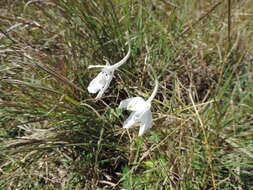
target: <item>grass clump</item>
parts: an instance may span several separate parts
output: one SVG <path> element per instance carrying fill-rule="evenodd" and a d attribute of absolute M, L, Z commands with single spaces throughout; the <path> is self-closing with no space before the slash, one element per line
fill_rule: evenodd
<path fill-rule="evenodd" d="M 28 189 L 186 189 L 249 189 L 253 186 L 252 165 L 252 92 L 253 92 L 251 35 L 252 31 L 249 12 L 253 4 L 248 0 L 227 2 L 223 1 L 206 1 L 200 3 L 196 0 L 186 1 L 144 1 L 126 0 L 122 1 L 102 0 L 84 1 L 53 0 L 49 1 L 5 1 L 1 7 L 0 46 L 1 65 L 0 70 L 0 150 L 0 187 L 5 188 Z M 121 100 L 130 97 L 140 96 L 148 98 L 153 88 L 153 82 L 148 74 L 147 64 L 152 65 L 159 78 L 159 91 L 151 106 L 154 117 L 152 129 L 142 137 L 137 137 L 137 128 L 122 130 L 122 123 L 125 119 L 125 114 L 116 108 Z M 104 57 L 113 64 L 120 60 L 127 52 L 125 33 L 128 30 L 132 49 L 130 58 L 115 75 L 110 87 L 103 98 L 96 101 L 92 95 L 88 93 L 87 86 L 97 72 L 87 69 L 88 65 L 103 65 Z"/>

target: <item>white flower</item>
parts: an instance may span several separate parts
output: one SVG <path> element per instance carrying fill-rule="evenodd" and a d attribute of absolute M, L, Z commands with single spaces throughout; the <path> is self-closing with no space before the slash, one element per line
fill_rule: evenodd
<path fill-rule="evenodd" d="M 147 101 L 140 97 L 129 98 L 124 100 L 120 102 L 119 108 L 125 108 L 130 111 L 132 111 L 132 112 L 126 121 L 124 121 L 123 126 L 123 128 L 129 128 L 133 126 L 135 124 L 140 124 L 139 136 L 143 135 L 144 132 L 152 127 L 152 114 L 150 110 L 151 108 L 151 102 L 155 96 L 157 92 L 158 86 L 158 82 L 156 79 L 156 84 L 152 94 L 148 99 Z"/>
<path fill-rule="evenodd" d="M 131 53 L 130 46 L 131 45 L 129 45 L 128 52 L 124 58 L 122 60 L 117 63 L 113 65 L 109 65 L 111 64 L 106 60 L 106 65 L 90 65 L 88 68 L 88 69 L 93 68 L 102 68 L 102 70 L 90 83 L 88 87 L 88 91 L 91 93 L 98 93 L 96 97 L 96 99 L 101 98 L 102 96 L 109 86 L 114 74 L 114 71 L 123 64 L 127 61 L 130 56 L 130 51 Z M 129 44 L 131 43 L 127 43 Z"/>

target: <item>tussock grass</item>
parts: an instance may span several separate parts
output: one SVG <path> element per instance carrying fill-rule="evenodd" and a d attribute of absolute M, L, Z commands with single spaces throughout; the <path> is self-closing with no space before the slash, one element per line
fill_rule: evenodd
<path fill-rule="evenodd" d="M 252 144 L 253 84 L 252 71 L 252 24 L 250 11 L 253 6 L 251 0 L 235 1 L 169 1 L 165 0 L 149 1 L 126 0 L 122 1 L 107 0 L 77 1 L 60 0 L 40 1 L 10 1 L 6 0 L 0 3 L 0 93 L 0 174 L 0 188 L 31 189 L 219 189 L 251 189 L 253 185 L 252 165 L 253 155 Z M 127 114 L 116 108 L 122 99 L 135 96 L 149 97 L 154 84 L 148 73 L 147 64 L 151 64 L 159 77 L 159 91 L 152 106 L 154 118 L 152 129 L 142 137 L 137 137 L 138 128 L 127 130 L 122 129 L 122 124 Z M 125 31 L 129 33 L 132 50 L 130 59 L 120 68 L 103 98 L 96 101 L 93 95 L 88 93 L 86 89 L 90 81 L 99 71 L 87 69 L 88 65 L 104 64 L 104 58 L 114 63 L 120 60 L 127 51 Z"/>

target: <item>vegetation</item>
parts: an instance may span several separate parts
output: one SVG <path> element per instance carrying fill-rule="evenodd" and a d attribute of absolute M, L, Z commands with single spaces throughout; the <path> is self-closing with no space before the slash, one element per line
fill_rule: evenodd
<path fill-rule="evenodd" d="M 74 0 L 19 1 L 4 0 L 0 2 L 0 171 L 0 189 L 166 189 L 173 190 L 214 189 L 253 189 L 253 129 L 253 61 L 252 14 L 253 2 L 249 0 L 228 0 L 224 1 L 212 0 L 201 1 L 195 0 L 120 0 Z M 129 114 L 125 111 L 117 108 L 121 100 L 131 97 L 140 96 L 146 99 L 150 96 L 154 87 L 154 81 L 148 71 L 148 64 L 152 65 L 159 78 L 158 93 L 152 103 L 153 127 L 142 136 L 138 137 L 139 126 L 127 130 L 122 128 L 122 124 Z M 105 58 L 113 64 L 123 58 L 128 50 L 126 32 L 128 32 L 131 43 L 131 56 L 127 62 L 119 68 L 103 98 L 95 100 L 95 95 L 87 93 L 87 84 L 101 71 L 94 69 L 87 69 L 89 65 L 103 65 Z"/>

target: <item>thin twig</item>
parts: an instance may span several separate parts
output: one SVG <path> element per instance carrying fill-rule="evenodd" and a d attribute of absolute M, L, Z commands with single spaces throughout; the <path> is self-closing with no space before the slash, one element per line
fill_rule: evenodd
<path fill-rule="evenodd" d="M 179 37 L 181 37 L 186 33 L 190 31 L 193 27 L 194 26 L 197 24 L 206 17 L 212 12 L 221 4 L 224 2 L 222 1 L 220 1 L 217 3 L 212 7 L 210 9 L 194 22 L 188 25 L 179 35 Z"/>
<path fill-rule="evenodd" d="M 228 51 L 230 49 L 231 45 L 231 0 L 228 0 L 228 6 L 227 4 L 228 10 Z"/>

